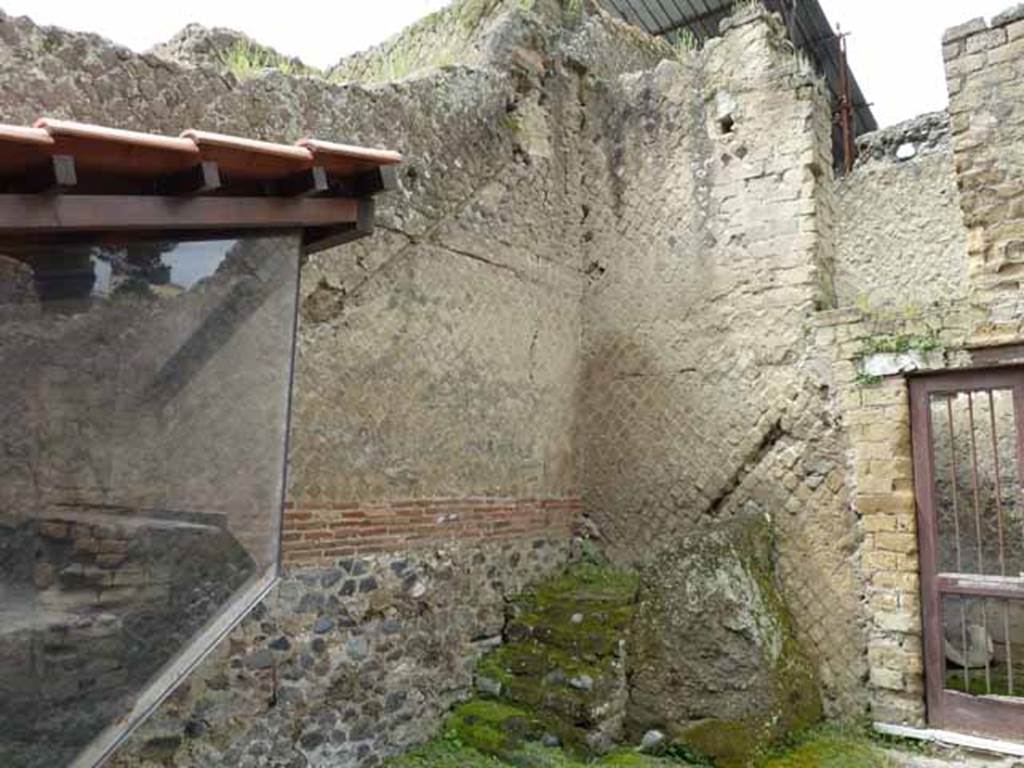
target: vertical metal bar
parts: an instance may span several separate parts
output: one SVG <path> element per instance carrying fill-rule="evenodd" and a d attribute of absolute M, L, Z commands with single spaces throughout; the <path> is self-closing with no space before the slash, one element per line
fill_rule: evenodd
<path fill-rule="evenodd" d="M 846 39 L 846 35 L 837 27 L 839 47 L 840 70 L 839 75 L 839 107 L 841 123 L 844 155 L 844 165 L 845 173 L 849 174 L 853 169 L 854 152 L 852 130 L 852 108 L 848 67 Z"/>
<path fill-rule="evenodd" d="M 1001 474 L 993 392 L 990 388 L 987 392 L 990 412 L 990 425 L 993 451 L 995 490 L 999 550 L 1000 575 L 1006 577 L 1005 548 L 1003 514 L 1001 486 Z M 1006 646 L 1008 678 L 1008 694 L 1012 696 L 1014 689 L 1012 652 L 1010 644 L 1009 601 L 1003 600 L 1004 639 Z"/>
<path fill-rule="evenodd" d="M 938 567 L 938 542 L 937 519 L 935 512 L 935 462 L 933 438 L 935 427 L 932 417 L 927 379 L 909 381 L 911 416 L 911 423 L 915 497 L 917 509 L 921 578 L 922 612 L 924 634 L 925 682 L 928 722 L 938 727 L 945 727 L 948 721 L 948 700 L 944 693 L 945 660 L 941 602 L 936 582 Z"/>
<path fill-rule="evenodd" d="M 956 569 L 959 574 L 963 572 L 957 484 L 956 461 L 956 445 L 952 404 L 953 396 L 947 394 L 946 399 L 949 434 L 950 456 L 950 480 L 952 495 L 955 542 Z M 963 597 L 959 597 L 958 601 L 960 609 L 962 645 L 965 661 L 968 649 L 966 610 Z M 969 666 L 965 664 L 963 668 L 964 677 L 963 684 L 965 693 L 969 693 L 970 672 Z"/>
<path fill-rule="evenodd" d="M 972 462 L 972 493 L 977 541 L 978 567 L 978 574 L 984 574 L 983 535 L 981 521 L 980 500 L 978 482 L 978 469 L 976 435 L 972 392 L 967 390 Z M 986 692 L 991 695 L 991 667 L 986 651 L 985 661 Z M 983 629 L 988 638 L 987 608 L 986 602 L 983 598 L 980 602 L 982 611 Z"/>

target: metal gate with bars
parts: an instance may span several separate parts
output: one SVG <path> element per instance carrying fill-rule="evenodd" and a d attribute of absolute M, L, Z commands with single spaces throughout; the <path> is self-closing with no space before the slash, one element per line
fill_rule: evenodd
<path fill-rule="evenodd" d="M 952 372 L 911 379 L 910 387 L 915 483 L 918 517 L 923 608 L 926 688 L 929 722 L 934 727 L 1014 739 L 1024 738 L 1024 492 L 1024 368 Z"/>

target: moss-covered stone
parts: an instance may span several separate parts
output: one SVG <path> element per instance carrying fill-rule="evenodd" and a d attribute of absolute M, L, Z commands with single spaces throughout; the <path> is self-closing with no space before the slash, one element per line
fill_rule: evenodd
<path fill-rule="evenodd" d="M 496 701 L 481 699 L 473 699 L 456 708 L 449 717 L 446 726 L 448 737 L 460 744 L 468 746 L 482 753 L 502 758 L 511 757 L 529 738 L 539 738 L 543 730 L 537 719 L 526 710 Z"/>
<path fill-rule="evenodd" d="M 771 741 L 771 733 L 764 723 L 745 721 L 730 721 L 711 718 L 689 726 L 674 733 L 676 743 L 690 748 L 694 754 L 708 757 L 718 768 L 746 768 L 750 763 L 752 756 L 767 743 Z"/>
<path fill-rule="evenodd" d="M 592 564 L 577 566 L 514 600 L 509 610 L 509 622 L 506 629 L 508 642 L 480 660 L 475 674 L 481 695 L 528 710 L 546 734 L 557 736 L 567 750 L 586 756 L 605 751 L 620 733 L 627 695 L 621 646 L 634 612 L 637 576 Z"/>
<path fill-rule="evenodd" d="M 820 719 L 822 711 L 818 686 L 812 666 L 798 644 L 786 604 L 775 586 L 772 531 L 766 518 L 759 516 L 715 523 L 713 527 L 684 538 L 645 569 L 640 590 L 639 608 L 630 638 L 631 706 L 628 729 L 634 737 L 649 728 L 658 728 L 726 768 L 747 766 L 755 753 L 793 731 L 803 729 Z"/>
<path fill-rule="evenodd" d="M 894 768 L 895 763 L 864 733 L 824 727 L 806 733 L 792 746 L 785 750 L 764 756 L 757 763 L 758 768 Z"/>
<path fill-rule="evenodd" d="M 619 571 L 592 565 L 582 565 L 568 571 L 565 575 L 539 586 L 536 590 L 513 601 L 507 632 L 510 640 L 532 639 L 555 646 L 585 659 L 593 659 L 615 653 L 634 616 L 638 574 L 626 571 Z"/>

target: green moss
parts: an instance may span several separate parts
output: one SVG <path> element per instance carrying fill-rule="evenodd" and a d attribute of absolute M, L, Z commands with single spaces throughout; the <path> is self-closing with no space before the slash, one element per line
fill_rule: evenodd
<path fill-rule="evenodd" d="M 484 754 L 470 747 L 462 745 L 451 739 L 438 739 L 389 761 L 385 765 L 389 768 L 467 768 L 471 766 L 475 768 L 504 768 L 508 765 L 493 757 Z"/>
<path fill-rule="evenodd" d="M 605 756 L 595 764 L 599 766 L 607 766 L 611 768 L 653 768 L 684 765 L 690 764 L 677 759 L 656 757 L 642 754 L 632 749 L 618 749 Z"/>
<path fill-rule="evenodd" d="M 540 604 L 568 598 L 586 601 L 608 601 L 631 602 L 635 597 L 639 584 L 639 576 L 636 572 L 616 569 L 597 563 L 585 562 L 569 568 L 560 576 L 547 581 L 527 595 L 527 600 L 532 595 Z"/>
<path fill-rule="evenodd" d="M 859 372 L 854 382 L 861 388 L 876 386 L 882 382 L 883 378 L 880 376 L 870 374 L 863 372 Z"/>
<path fill-rule="evenodd" d="M 749 706 L 740 704 L 711 718 L 695 723 L 682 722 L 668 729 L 671 739 L 680 747 L 684 746 L 724 767 L 746 766 L 755 755 L 795 730 L 800 731 L 819 722 L 823 713 L 815 670 L 798 642 L 791 614 L 775 583 L 773 533 L 770 523 L 761 517 L 750 517 L 719 525 L 705 534 L 694 534 L 682 546 L 652 563 L 645 582 L 649 584 L 642 595 L 643 614 L 630 636 L 630 655 L 638 669 L 673 665 L 663 657 L 667 650 L 660 638 L 673 629 L 671 596 L 664 588 L 663 573 L 684 573 L 693 584 L 712 584 L 721 578 L 742 585 L 743 592 L 749 590 L 752 603 L 749 607 L 750 630 L 755 639 L 752 649 L 766 672 Z M 700 650 L 712 654 L 713 648 Z"/>
<path fill-rule="evenodd" d="M 508 633 L 512 639 L 532 639 L 555 647 L 586 660 L 592 661 L 615 654 L 620 638 L 624 636 L 633 618 L 639 577 L 636 573 L 621 571 L 593 563 L 584 563 L 570 569 L 560 576 L 544 583 L 513 601 Z"/>
<path fill-rule="evenodd" d="M 505 760 L 486 754 L 461 741 L 450 731 L 448 735 L 385 763 L 390 768 L 504 768 L 509 765 L 536 768 L 667 768 L 682 766 L 708 766 L 712 764 L 683 751 L 658 757 L 641 754 L 630 748 L 620 748 L 595 761 L 584 761 L 573 757 L 562 750 L 543 747 L 535 742 L 527 742 L 506 755 Z M 758 768 L 893 768 L 893 764 L 865 732 L 833 727 L 825 727 L 806 733 L 787 747 L 759 757 L 753 762 L 743 762 L 743 766 L 754 765 Z M 726 762 L 717 762 L 717 766 L 727 766 Z"/>
<path fill-rule="evenodd" d="M 646 768 L 667 768 L 689 764 L 678 760 L 643 755 L 631 749 L 619 749 L 594 762 L 583 762 L 558 749 L 544 747 L 535 742 L 526 743 L 520 748 L 507 756 L 507 762 L 460 743 L 456 738 L 448 737 L 435 740 L 386 763 L 387 768 L 505 768 L 510 765 L 534 768 Z"/>
<path fill-rule="evenodd" d="M 480 699 L 473 699 L 456 708 L 447 721 L 446 735 L 449 740 L 460 746 L 467 746 L 484 753 L 499 757 L 510 754 L 520 747 L 527 736 L 537 730 L 533 718 L 523 709 L 495 701 Z"/>
<path fill-rule="evenodd" d="M 855 729 L 847 729 L 830 726 L 825 726 L 806 733 L 787 749 L 764 755 L 757 763 L 758 768 L 890 768 L 894 765 L 872 741 L 866 732 Z"/>
<path fill-rule="evenodd" d="M 691 748 L 699 756 L 707 756 L 707 759 L 720 768 L 743 768 L 749 764 L 752 756 L 762 749 L 771 738 L 771 731 L 764 726 L 749 722 L 709 719 L 685 729 L 677 737 L 679 743 Z"/>

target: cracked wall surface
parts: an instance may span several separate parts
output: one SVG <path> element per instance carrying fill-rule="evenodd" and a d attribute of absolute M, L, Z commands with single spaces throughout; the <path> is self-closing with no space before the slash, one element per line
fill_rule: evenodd
<path fill-rule="evenodd" d="M 737 14 L 700 52 L 681 51 L 578 3 L 469 2 L 319 76 L 266 71 L 241 76 L 222 67 L 202 30 L 192 29 L 156 55 L 138 55 L 99 40 L 0 15 L 0 120 L 24 124 L 43 114 L 170 134 L 190 126 L 285 141 L 305 135 L 397 149 L 406 155 L 397 191 L 380 199 L 378 229 L 372 238 L 310 258 L 304 265 L 285 537 L 286 579 L 118 755 L 118 765 L 370 766 L 431 734 L 445 709 L 469 689 L 472 659 L 497 639 L 502 600 L 564 564 L 578 517 L 618 563 L 648 563 L 684 536 L 746 515 L 771 518 L 779 583 L 832 715 L 922 723 L 921 659 L 905 389 L 902 377 L 866 391 L 859 377 L 864 345 L 877 335 L 935 328 L 951 350 L 966 343 L 966 303 L 978 298 L 979 232 L 1009 248 L 982 182 L 962 159 L 992 165 L 999 157 L 973 135 L 1012 140 L 1016 133 L 973 120 L 974 101 L 992 105 L 984 74 L 1015 44 L 1018 20 L 1004 19 L 997 45 L 987 26 L 954 34 L 946 50 L 953 74 L 952 145 L 942 116 L 930 116 L 861 139 L 862 161 L 844 180 L 832 177 L 830 108 L 820 81 L 784 41 L 778 22 L 754 7 Z M 424 43 L 440 28 L 443 46 Z"/>
<path fill-rule="evenodd" d="M 479 22 L 489 42 L 477 67 L 449 66 L 406 81 L 373 87 L 271 70 L 238 76 L 199 54 L 203 41 L 180 40 L 154 54 L 137 55 L 99 39 L 0 15 L 0 120 L 24 124 L 43 114 L 171 135 L 190 126 L 279 141 L 306 136 L 398 149 L 406 156 L 396 192 L 380 199 L 377 234 L 363 243 L 312 257 L 303 267 L 284 550 L 287 577 L 118 753 L 118 765 L 371 765 L 430 734 L 445 710 L 470 687 L 470 662 L 495 640 L 504 599 L 566 563 L 570 531 L 580 509 L 576 434 L 583 276 L 579 259 L 581 195 L 577 144 L 580 62 L 553 56 L 554 45 L 579 32 L 611 45 L 625 27 L 604 17 L 565 19 L 558 3 L 538 3 L 531 13 L 512 3 L 489 3 Z M 631 53 L 633 42 L 621 49 L 622 62 L 653 64 L 666 47 L 649 41 Z M 615 58 L 589 48 L 613 75 Z"/>

